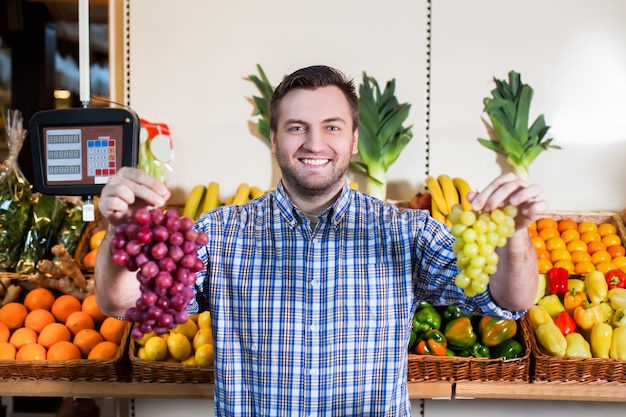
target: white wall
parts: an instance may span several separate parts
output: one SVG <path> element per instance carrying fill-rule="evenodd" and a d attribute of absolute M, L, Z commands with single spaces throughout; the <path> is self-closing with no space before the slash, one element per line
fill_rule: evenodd
<path fill-rule="evenodd" d="M 409 122 L 414 125 L 414 139 L 389 172 L 391 199 L 407 199 L 422 185 L 426 172 L 425 120 L 427 0 L 328 0 L 206 1 L 132 0 L 131 4 L 130 69 L 131 105 L 143 118 L 168 123 L 173 129 L 176 143 L 175 172 L 169 183 L 175 190 L 174 201 L 181 202 L 194 184 L 217 180 L 228 197 L 241 181 L 267 188 L 279 178 L 266 143 L 253 135 L 250 125 L 254 108 L 249 99 L 258 91 L 245 77 L 256 72 L 256 63 L 262 64 L 274 85 L 290 71 L 309 64 L 324 63 L 340 68 L 360 82 L 364 70 L 382 83 L 396 77 L 398 98 L 413 104 Z M 523 80 L 535 89 L 531 115 L 544 114 L 555 141 L 563 150 L 551 150 L 539 156 L 532 168 L 531 179 L 542 184 L 545 196 L 554 210 L 618 210 L 626 206 L 622 184 L 626 176 L 626 164 L 620 163 L 626 151 L 626 60 L 626 2 L 619 0 L 524 0 L 438 0 L 432 2 L 432 61 L 430 174 L 448 173 L 466 177 L 475 188 L 481 188 L 501 170 L 495 154 L 475 141 L 487 133 L 482 123 L 482 99 L 491 93 L 493 77 L 504 78 L 511 68 L 521 73 Z"/>

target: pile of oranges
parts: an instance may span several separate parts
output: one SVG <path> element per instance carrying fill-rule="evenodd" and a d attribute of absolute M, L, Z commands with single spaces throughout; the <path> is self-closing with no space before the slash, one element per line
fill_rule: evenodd
<path fill-rule="evenodd" d="M 567 270 L 570 274 L 585 275 L 594 269 L 605 273 L 610 270 L 619 269 L 626 271 L 626 250 L 614 224 L 607 222 L 599 224 L 591 221 L 582 221 L 578 222 L 570 218 L 556 219 L 546 217 L 533 222 L 529 227 L 529 232 L 536 251 L 540 273 L 546 273 L 551 267 L 561 267 Z"/>
<path fill-rule="evenodd" d="M 15 360 L 28 361 L 85 359 L 90 360 L 107 360 L 114 359 L 118 353 L 123 336 L 127 329 L 127 322 L 106 316 L 100 310 L 93 294 L 88 296 L 82 301 L 72 295 L 64 294 L 57 297 L 51 290 L 38 286 L 25 295 L 23 302 L 10 302 L 0 308 L 0 360 Z"/>

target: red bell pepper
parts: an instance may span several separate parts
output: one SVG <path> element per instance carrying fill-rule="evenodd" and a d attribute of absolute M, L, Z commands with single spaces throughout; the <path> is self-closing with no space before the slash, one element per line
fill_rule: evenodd
<path fill-rule="evenodd" d="M 626 288 L 626 273 L 618 269 L 608 271 L 605 275 L 605 278 L 608 285 L 609 290 L 613 288 Z"/>
<path fill-rule="evenodd" d="M 565 336 L 571 333 L 575 333 L 577 329 L 577 325 L 573 317 L 566 311 L 562 311 L 555 319 L 554 322 L 560 330 L 563 335 Z"/>
<path fill-rule="evenodd" d="M 569 272 L 564 268 L 558 267 L 554 267 L 548 270 L 546 275 L 547 281 L 547 286 L 548 290 L 551 294 L 555 294 L 561 296 L 568 292 L 568 286 Z"/>

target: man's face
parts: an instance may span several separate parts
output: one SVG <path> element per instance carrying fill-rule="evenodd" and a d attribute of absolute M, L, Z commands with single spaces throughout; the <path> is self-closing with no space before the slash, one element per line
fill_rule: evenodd
<path fill-rule="evenodd" d="M 283 181 L 291 191 L 313 196 L 322 195 L 328 192 L 335 192 L 343 185 L 352 155 L 358 152 L 357 144 L 358 132 L 352 130 L 352 118 L 348 103 L 340 89 L 334 86 L 327 86 L 314 90 L 296 89 L 288 93 L 283 99 L 280 105 L 280 114 L 277 131 L 271 131 L 271 149 L 283 174 Z"/>

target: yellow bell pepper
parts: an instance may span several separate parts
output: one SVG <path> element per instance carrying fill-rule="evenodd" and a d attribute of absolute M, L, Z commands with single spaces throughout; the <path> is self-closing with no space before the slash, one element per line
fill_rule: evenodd
<path fill-rule="evenodd" d="M 609 289 L 607 297 L 610 304 L 613 309 L 616 310 L 623 308 L 626 308 L 626 288 L 614 288 L 610 290 Z"/>
<path fill-rule="evenodd" d="M 590 342 L 592 357 L 597 358 L 609 358 L 613 329 L 611 325 L 606 322 L 598 323 L 593 326 L 590 336 Z"/>
<path fill-rule="evenodd" d="M 551 321 L 539 325 L 535 331 L 535 334 L 542 350 L 545 353 L 552 356 L 563 356 L 566 354 L 567 346 L 567 340 L 555 323 Z"/>
<path fill-rule="evenodd" d="M 574 278 L 569 278 L 568 281 L 568 292 L 570 292 L 575 291 L 573 292 L 581 291 L 585 292 L 585 284 L 583 280 L 582 279 Z"/>
<path fill-rule="evenodd" d="M 608 294 L 608 284 L 605 278 L 604 273 L 598 270 L 593 270 L 586 275 L 584 281 L 585 285 L 585 289 L 588 299 L 593 303 L 598 304 L 602 302 L 607 300 Z"/>
<path fill-rule="evenodd" d="M 590 346 L 583 336 L 579 333 L 574 332 L 568 334 L 565 336 L 567 344 L 566 352 L 566 356 L 585 358 L 591 358 L 592 356 Z"/>
<path fill-rule="evenodd" d="M 588 302 L 590 301 L 585 301 L 585 303 L 574 310 L 574 319 L 578 327 L 583 330 L 591 330 L 596 323 L 601 323 L 605 321 L 604 314 L 602 309 L 599 304 L 593 303 Z"/>
<path fill-rule="evenodd" d="M 533 305 L 528 309 L 527 313 L 526 313 L 533 331 L 540 325 L 547 322 L 552 322 L 553 320 L 548 311 L 544 306 L 538 305 Z"/>
<path fill-rule="evenodd" d="M 612 322 L 615 311 L 608 301 L 604 302 L 601 302 L 600 305 L 604 313 L 605 318 L 605 322 L 610 323 Z"/>
<path fill-rule="evenodd" d="M 536 304 L 542 297 L 546 295 L 546 286 L 547 284 L 546 279 L 546 275 L 544 274 L 538 274 L 538 280 L 537 291 L 533 304 Z"/>
<path fill-rule="evenodd" d="M 547 295 L 540 299 L 536 304 L 542 306 L 547 310 L 549 314 L 553 319 L 558 316 L 561 311 L 565 311 L 565 308 L 558 295 L 554 294 L 550 294 L 552 295 Z"/>
<path fill-rule="evenodd" d="M 609 356 L 613 359 L 623 360 L 622 361 L 626 360 L 626 327 L 618 327 L 613 329 L 613 332 L 611 344 Z"/>
<path fill-rule="evenodd" d="M 563 303 L 565 310 L 568 314 L 572 315 L 574 310 L 578 307 L 582 305 L 587 301 L 587 297 L 585 293 L 576 289 L 572 289 L 572 290 L 564 294 L 563 299 Z"/>

